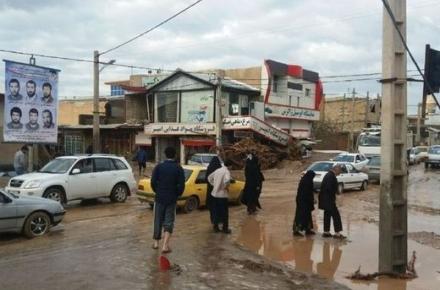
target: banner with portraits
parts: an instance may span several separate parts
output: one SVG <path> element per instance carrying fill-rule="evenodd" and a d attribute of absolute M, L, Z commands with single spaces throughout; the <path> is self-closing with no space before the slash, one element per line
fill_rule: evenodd
<path fill-rule="evenodd" d="M 57 125 L 58 101 L 58 78 L 59 70 L 5 60 L 5 96 L 3 136 L 5 142 L 34 143 L 57 143 L 58 126 Z"/>

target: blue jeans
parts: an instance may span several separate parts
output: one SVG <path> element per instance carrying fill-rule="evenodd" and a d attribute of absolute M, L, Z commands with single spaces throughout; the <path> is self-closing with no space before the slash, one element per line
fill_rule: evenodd
<path fill-rule="evenodd" d="M 162 203 L 155 202 L 154 207 L 154 227 L 153 240 L 161 240 L 162 227 L 165 233 L 166 232 L 172 233 L 173 231 L 176 212 L 176 203 L 172 203 L 167 205 L 160 204 Z"/>

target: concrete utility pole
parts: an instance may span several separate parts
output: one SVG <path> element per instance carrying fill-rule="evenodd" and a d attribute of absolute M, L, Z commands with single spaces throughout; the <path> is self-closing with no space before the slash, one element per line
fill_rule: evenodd
<path fill-rule="evenodd" d="M 421 139 L 421 129 L 422 107 L 422 103 L 418 103 L 418 114 L 417 121 L 416 138 L 416 145 L 420 145 Z"/>
<path fill-rule="evenodd" d="M 221 148 L 222 144 L 222 128 L 223 120 L 221 112 L 222 94 L 222 77 L 218 75 L 217 80 L 216 103 L 216 114 L 215 112 L 216 118 L 216 146 Z"/>
<path fill-rule="evenodd" d="M 100 131 L 99 124 L 100 126 L 99 104 L 99 53 L 98 51 L 94 51 L 94 84 L 93 107 L 93 153 L 97 153 L 101 151 L 100 144 Z"/>
<path fill-rule="evenodd" d="M 355 110 L 355 99 L 356 93 L 355 88 L 353 88 L 352 93 L 352 101 L 351 116 L 351 120 L 350 137 L 350 148 L 351 152 L 354 152 L 354 128 Z"/>
<path fill-rule="evenodd" d="M 364 128 L 368 127 L 369 115 L 370 108 L 370 104 L 369 91 L 367 91 L 366 101 L 365 112 L 365 117 Z"/>
<path fill-rule="evenodd" d="M 341 132 L 344 132 L 345 118 L 345 107 L 346 95 L 344 92 L 343 98 L 342 113 L 342 121 Z"/>
<path fill-rule="evenodd" d="M 379 271 L 402 273 L 406 271 L 407 259 L 407 164 L 406 160 L 407 124 L 407 93 L 406 82 L 407 74 L 406 51 L 390 16 L 384 7 L 383 22 L 383 53 L 382 57 L 383 69 L 382 92 L 383 90 L 382 113 L 381 151 L 381 170 L 379 240 Z M 396 19 L 397 27 L 406 39 L 406 0 L 387 0 Z"/>

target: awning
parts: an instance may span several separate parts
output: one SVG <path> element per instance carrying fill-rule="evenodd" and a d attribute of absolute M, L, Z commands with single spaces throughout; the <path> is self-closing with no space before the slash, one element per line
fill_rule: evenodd
<path fill-rule="evenodd" d="M 210 139 L 184 139 L 183 141 L 182 139 L 182 144 L 186 146 L 198 147 L 201 146 L 211 146 L 215 145 L 215 141 Z"/>

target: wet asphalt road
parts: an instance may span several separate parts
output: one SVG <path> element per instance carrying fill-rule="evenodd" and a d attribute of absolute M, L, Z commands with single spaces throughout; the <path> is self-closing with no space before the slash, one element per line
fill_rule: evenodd
<path fill-rule="evenodd" d="M 345 289 L 331 281 L 335 281 L 354 289 L 440 289 L 440 254 L 435 237 L 440 234 L 439 216 L 440 212 L 440 170 L 425 171 L 421 165 L 411 168 L 408 193 L 409 207 L 409 228 L 411 238 L 408 244 L 409 251 L 416 250 L 418 259 L 416 265 L 420 278 L 410 281 L 383 279 L 370 283 L 352 282 L 344 277 L 361 266 L 364 273 L 377 271 L 378 217 L 378 185 L 370 185 L 367 192 L 356 191 L 347 192 L 338 200 L 343 220 L 344 230 L 351 242 L 340 242 L 315 236 L 311 238 L 292 238 L 291 225 L 294 213 L 294 198 L 299 170 L 306 166 L 297 164 L 287 169 L 267 171 L 262 200 L 263 210 L 256 216 L 247 216 L 244 208 L 235 206 L 230 209 L 233 234 L 229 236 L 211 233 L 207 211 L 202 210 L 189 214 L 178 213 L 175 234 L 172 241 L 173 252 L 167 257 L 178 266 L 172 272 L 159 272 L 158 267 L 158 252 L 151 248 L 152 212 L 147 205 L 140 204 L 133 196 L 126 204 L 113 204 L 105 199 L 85 204 L 74 204 L 67 207 L 68 212 L 62 224 L 52 229 L 48 235 L 31 241 L 14 234 L 0 234 L 0 289 L 216 289 Z M 314 211 L 315 228 L 319 231 L 322 224 L 322 213 Z M 302 273 L 317 273 L 322 279 Z"/>

